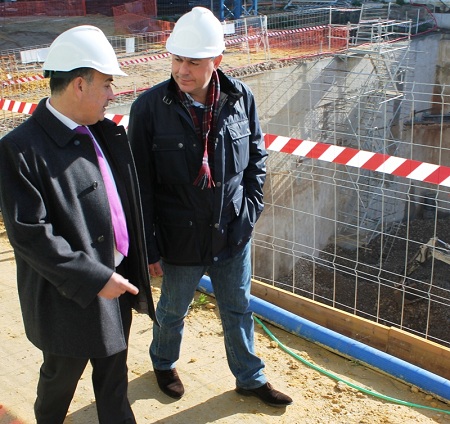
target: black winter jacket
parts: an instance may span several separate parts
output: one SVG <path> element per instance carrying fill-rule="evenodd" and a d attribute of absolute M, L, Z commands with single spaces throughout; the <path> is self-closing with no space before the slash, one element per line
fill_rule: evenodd
<path fill-rule="evenodd" d="M 229 78 L 219 71 L 221 91 L 216 137 L 213 172 L 215 188 L 203 189 L 193 185 L 202 163 L 203 145 L 196 133 L 192 119 L 178 97 L 174 80 L 170 79 L 146 91 L 132 104 L 128 133 L 137 167 L 143 204 L 149 263 L 156 263 L 161 257 L 169 263 L 183 265 L 208 265 L 228 258 L 241 249 L 251 237 L 254 226 L 263 209 L 263 195 L 262 190 L 266 174 L 265 162 L 267 156 L 253 96 L 249 88 L 241 82 Z"/>

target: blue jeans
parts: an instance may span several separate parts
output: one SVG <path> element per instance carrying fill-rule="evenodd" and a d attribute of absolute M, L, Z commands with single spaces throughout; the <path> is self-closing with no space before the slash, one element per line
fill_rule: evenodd
<path fill-rule="evenodd" d="M 263 373 L 264 362 L 254 354 L 254 326 L 253 317 L 249 308 L 251 281 L 251 241 L 246 246 L 239 254 L 232 258 L 211 266 L 177 266 L 162 262 L 164 273 L 161 290 L 161 296 L 155 313 L 161 326 L 153 325 L 153 338 L 150 348 L 150 355 L 154 368 L 160 370 L 168 370 L 175 367 L 175 363 L 179 358 L 184 325 L 184 319 L 188 313 L 189 307 L 201 278 L 207 272 L 210 278 L 220 313 L 224 335 L 224 340 L 228 364 L 231 371 L 235 377 L 237 386 L 244 389 L 252 389 L 257 388 L 266 383 L 267 379 Z"/>

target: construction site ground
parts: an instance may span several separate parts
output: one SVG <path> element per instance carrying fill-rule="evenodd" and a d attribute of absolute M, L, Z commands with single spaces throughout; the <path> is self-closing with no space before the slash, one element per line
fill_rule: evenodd
<path fill-rule="evenodd" d="M 148 348 L 152 335 L 152 323 L 148 316 L 135 313 L 132 326 L 129 350 L 129 398 L 138 423 L 191 424 L 218 423 L 229 424 L 233 423 L 338 424 L 358 424 L 450 423 L 450 405 L 391 377 L 333 353 L 315 344 L 266 323 L 266 327 L 282 345 L 277 344 L 261 326 L 256 326 L 256 352 L 265 360 L 267 377 L 274 386 L 292 396 L 294 404 L 286 408 L 274 408 L 266 405 L 254 397 L 243 397 L 234 391 L 234 379 L 227 366 L 221 325 L 217 310 L 206 303 L 214 304 L 214 298 L 204 299 L 202 294 L 198 293 L 187 318 L 181 356 L 177 368 L 186 388 L 185 396 L 181 400 L 175 401 L 163 394 L 158 388 L 148 353 Z M 16 285 L 16 272 L 13 251 L 8 241 L 2 221 L 0 222 L 0 424 L 30 424 L 34 422 L 33 407 L 42 355 L 27 339 L 23 327 Z M 79 384 L 65 423 L 70 424 L 97 424 L 95 401 L 88 366 Z M 154 281 L 153 294 L 158 299 L 160 281 Z M 411 406 L 381 399 L 380 395 L 411 404 Z"/>
<path fill-rule="evenodd" d="M 147 316 L 136 314 L 133 321 L 129 352 L 129 397 L 138 423 L 191 424 L 216 423 L 287 423 L 297 424 L 318 423 L 382 423 L 386 424 L 421 423 L 450 423 L 450 404 L 441 401 L 428 394 L 379 372 L 337 355 L 317 345 L 268 324 L 269 329 L 285 348 L 278 346 L 260 326 L 256 327 L 256 351 L 266 362 L 266 373 L 273 386 L 293 396 L 294 404 L 284 409 L 272 408 L 251 397 L 243 397 L 234 392 L 234 381 L 226 362 L 222 331 L 217 308 L 208 309 L 198 294 L 187 319 L 181 357 L 177 367 L 186 388 L 186 394 L 181 400 L 173 401 L 158 390 L 148 352 L 152 331 L 152 323 Z M 0 219 L 0 424 L 30 424 L 34 422 L 33 406 L 42 354 L 27 339 L 24 332 L 17 293 L 14 255 Z M 96 16 L 70 18 L 56 17 L 0 18 L 0 51 L 49 43 L 64 30 L 79 24 L 92 24 L 100 27 L 108 35 L 114 35 L 114 25 L 112 17 Z M 88 367 L 79 384 L 65 423 L 88 424 L 97 422 L 94 396 Z M 158 299 L 160 281 L 153 281 L 155 298 Z M 387 401 L 378 394 L 401 401 Z M 372 391 L 373 395 L 365 393 L 366 389 Z M 215 299 L 206 299 L 213 304 Z M 352 388 L 344 382 L 351 382 Z"/>

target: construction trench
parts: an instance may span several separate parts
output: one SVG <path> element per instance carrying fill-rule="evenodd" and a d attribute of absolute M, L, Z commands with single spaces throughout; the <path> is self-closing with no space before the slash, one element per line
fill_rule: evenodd
<path fill-rule="evenodd" d="M 359 23 L 330 25 L 333 14 L 344 11 L 324 8 L 304 16 L 301 12 L 264 16 L 252 16 L 227 23 L 227 47 L 222 68 L 227 73 L 243 80 L 252 88 L 269 152 L 268 179 L 265 188 L 266 209 L 257 226 L 253 243 L 255 297 L 319 327 L 313 336 L 332 340 L 330 330 L 345 347 L 328 346 L 344 356 L 352 356 L 351 341 L 376 351 L 357 359 L 434 394 L 441 399 L 450 400 L 450 337 L 448 331 L 450 320 L 450 286 L 446 277 L 449 265 L 432 257 L 409 287 L 406 282 L 409 261 L 421 246 L 434 236 L 450 243 L 448 172 L 449 152 L 445 142 L 448 129 L 446 120 L 449 109 L 445 51 L 448 45 L 447 35 L 426 29 L 427 35 L 412 37 L 411 20 L 393 19 L 377 8 L 377 19 L 359 12 Z M 108 110 L 108 117 L 126 126 L 130 103 L 145 89 L 168 77 L 170 62 L 164 47 L 166 31 L 109 37 L 128 76 L 115 81 L 117 98 Z M 47 45 L 1 52 L 0 78 L 3 82 L 0 103 L 0 137 L 25 120 L 38 101 L 49 94 L 47 83 L 42 77 L 40 67 Z M 377 351 L 387 355 L 384 363 L 371 362 Z M 281 327 L 296 333 L 294 321 Z M 378 165 L 367 165 L 367 159 L 376 159 Z M 413 172 L 398 171 L 401 166 Z"/>

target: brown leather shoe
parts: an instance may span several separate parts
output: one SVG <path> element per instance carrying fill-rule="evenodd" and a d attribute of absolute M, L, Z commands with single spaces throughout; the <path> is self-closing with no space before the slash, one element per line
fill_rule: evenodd
<path fill-rule="evenodd" d="M 261 400 L 268 405 L 276 407 L 284 407 L 292 404 L 293 400 L 288 396 L 274 389 L 270 383 L 266 383 L 260 387 L 253 389 L 249 390 L 236 387 L 236 392 L 242 395 L 247 396 L 256 396 Z"/>
<path fill-rule="evenodd" d="M 163 392 L 170 397 L 175 399 L 179 399 L 183 396 L 184 392 L 184 387 L 181 381 L 175 368 L 168 370 L 154 370 L 158 385 L 162 392 Z"/>

